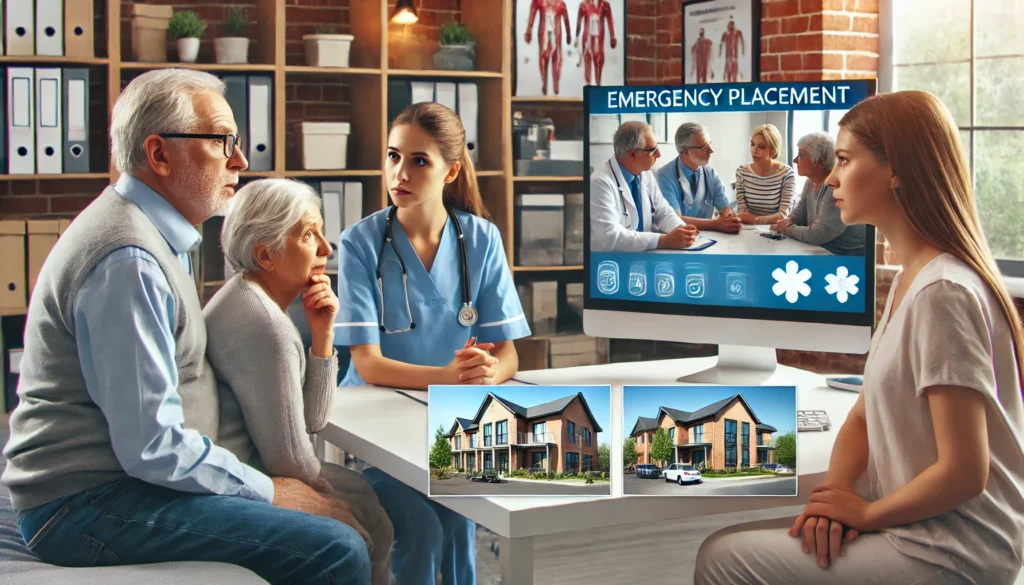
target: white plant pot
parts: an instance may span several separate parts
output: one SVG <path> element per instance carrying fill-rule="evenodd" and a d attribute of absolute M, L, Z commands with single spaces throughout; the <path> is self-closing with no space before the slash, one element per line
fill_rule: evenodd
<path fill-rule="evenodd" d="M 183 39 L 178 39 L 176 43 L 180 62 L 185 63 L 194 63 L 197 58 L 200 46 L 200 39 L 196 38 L 181 38 Z"/>
<path fill-rule="evenodd" d="M 225 37 L 215 39 L 215 46 L 216 60 L 218 64 L 243 64 L 248 62 L 248 51 L 250 42 L 250 38 L 240 37 Z"/>
<path fill-rule="evenodd" d="M 303 36 L 306 65 L 320 67 L 349 67 L 351 46 L 354 39 L 354 35 L 338 34 L 314 34 Z"/>

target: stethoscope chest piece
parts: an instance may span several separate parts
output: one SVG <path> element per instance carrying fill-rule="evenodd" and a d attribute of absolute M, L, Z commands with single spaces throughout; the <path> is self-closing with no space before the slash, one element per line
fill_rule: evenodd
<path fill-rule="evenodd" d="M 461 325 L 467 327 L 474 325 L 478 319 L 478 311 L 469 303 L 463 305 L 458 314 L 458 320 Z"/>

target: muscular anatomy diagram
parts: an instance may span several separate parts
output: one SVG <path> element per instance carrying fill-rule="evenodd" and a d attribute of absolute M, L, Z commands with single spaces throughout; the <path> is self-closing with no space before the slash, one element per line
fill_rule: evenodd
<path fill-rule="evenodd" d="M 719 56 L 721 57 L 723 49 L 725 50 L 725 66 L 724 77 L 726 82 L 734 82 L 738 81 L 738 57 L 739 53 L 745 54 L 745 46 L 742 32 L 735 28 L 735 23 L 731 16 L 727 26 L 727 31 L 723 33 L 721 38 Z"/>
<path fill-rule="evenodd" d="M 593 66 L 593 75 L 596 85 L 600 86 L 603 68 L 605 62 L 604 45 L 605 31 L 604 26 L 606 22 L 610 38 L 610 46 L 613 50 L 617 45 L 613 24 L 611 6 L 606 0 L 582 0 L 579 8 L 576 27 L 576 45 L 583 63 L 585 81 L 586 85 L 591 85 L 591 67 Z"/>
<path fill-rule="evenodd" d="M 541 14 L 538 33 L 539 57 L 539 65 L 542 82 L 542 95 L 548 95 L 548 70 L 552 68 L 552 79 L 554 94 L 559 94 L 559 84 L 562 68 L 562 25 L 564 25 L 566 44 L 571 40 L 571 33 L 567 7 L 563 0 L 532 0 L 525 38 L 527 45 L 531 42 L 535 18 L 537 14 Z"/>
<path fill-rule="evenodd" d="M 705 37 L 705 32 L 704 28 L 700 28 L 698 38 L 691 48 L 691 54 L 693 65 L 691 69 L 691 76 L 696 75 L 696 83 L 707 83 L 709 72 L 711 79 L 714 79 L 714 73 L 711 69 L 710 64 L 712 53 L 713 42 L 709 39 Z"/>

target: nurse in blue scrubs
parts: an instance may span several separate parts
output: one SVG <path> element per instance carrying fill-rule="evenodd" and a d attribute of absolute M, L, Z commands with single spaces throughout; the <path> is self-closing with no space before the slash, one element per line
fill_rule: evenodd
<path fill-rule="evenodd" d="M 461 121 L 453 111 L 436 103 L 419 103 L 406 108 L 393 122 L 388 138 L 385 179 L 393 205 L 360 221 L 342 234 L 339 250 L 339 313 L 335 328 L 335 343 L 350 346 L 352 362 L 342 384 L 426 389 L 431 384 L 498 384 L 514 376 L 519 364 L 513 340 L 531 335 L 507 263 L 500 231 L 487 219 Z M 438 572 L 444 585 L 470 585 L 475 583 L 475 524 L 378 470 L 370 467 L 365 472 L 395 528 L 394 570 L 398 585 L 433 585 Z"/>

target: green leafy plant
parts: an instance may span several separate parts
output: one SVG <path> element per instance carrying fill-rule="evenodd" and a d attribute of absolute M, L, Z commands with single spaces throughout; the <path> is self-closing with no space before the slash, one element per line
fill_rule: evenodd
<path fill-rule="evenodd" d="M 796 444 L 795 433 L 790 432 L 776 438 L 775 443 L 775 458 L 778 463 L 792 468 L 796 468 Z"/>
<path fill-rule="evenodd" d="M 193 38 L 200 38 L 206 30 L 206 22 L 199 18 L 195 12 L 190 11 L 174 12 L 169 22 L 168 27 L 169 34 L 176 39 Z"/>
<path fill-rule="evenodd" d="M 335 24 L 321 24 L 314 27 L 314 33 L 319 35 L 324 34 L 339 34 L 339 27 Z"/>
<path fill-rule="evenodd" d="M 629 465 L 635 465 L 638 460 L 638 454 L 636 448 L 636 440 L 633 438 L 629 438 L 624 441 L 623 450 L 623 456 L 624 464 Z"/>
<path fill-rule="evenodd" d="M 440 41 L 441 45 L 463 45 L 472 43 L 475 40 L 473 36 L 465 25 L 454 21 L 450 21 L 441 25 L 440 34 Z"/>
<path fill-rule="evenodd" d="M 651 458 L 655 461 L 663 462 L 673 460 L 673 455 L 674 447 L 667 431 L 665 428 L 659 428 L 655 433 L 651 448 Z"/>
<path fill-rule="evenodd" d="M 224 29 L 227 37 L 244 37 L 248 31 L 249 25 L 248 13 L 244 7 L 232 7 L 228 9 Z"/>
<path fill-rule="evenodd" d="M 451 447 L 448 441 L 448 438 L 443 426 L 439 426 L 435 434 L 434 443 L 431 449 L 429 457 L 429 464 L 431 469 L 448 468 L 452 463 Z"/>

